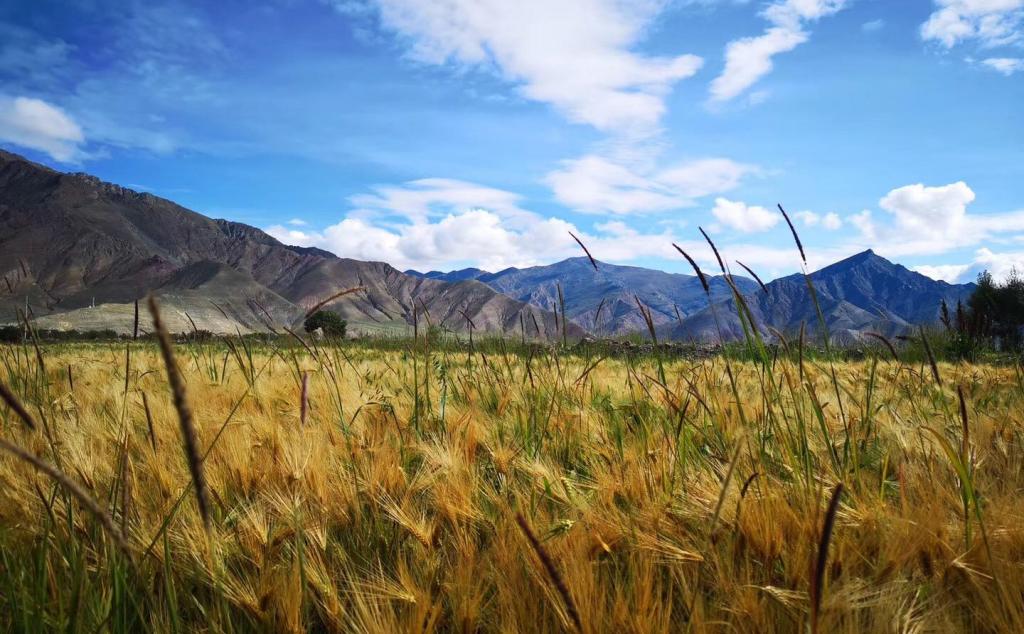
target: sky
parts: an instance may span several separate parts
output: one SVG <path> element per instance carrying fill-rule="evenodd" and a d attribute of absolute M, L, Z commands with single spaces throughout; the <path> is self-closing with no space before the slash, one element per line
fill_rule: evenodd
<path fill-rule="evenodd" d="M 867 249 L 940 280 L 969 282 L 983 269 L 1001 277 L 1024 264 L 1024 0 L 296 0 L 189 2 L 114 0 L 7 0 L 0 5 L 0 147 L 64 171 L 86 171 L 109 181 L 165 197 L 206 215 L 253 224 L 287 243 L 322 247 L 343 257 L 385 261 L 401 269 L 447 270 L 473 266 L 489 270 L 545 264 L 581 254 L 574 232 L 598 260 L 688 273 L 673 241 L 714 271 L 714 258 L 698 231 L 703 227 L 731 263 L 738 258 L 767 279 L 791 273 L 804 266 L 776 204 L 786 207 L 804 242 L 810 270 Z"/>

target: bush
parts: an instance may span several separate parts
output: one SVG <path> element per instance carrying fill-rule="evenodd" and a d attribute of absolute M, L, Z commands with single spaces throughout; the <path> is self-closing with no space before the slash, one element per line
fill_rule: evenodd
<path fill-rule="evenodd" d="M 325 337 L 334 338 L 345 338 L 348 322 L 335 313 L 328 311 L 317 311 L 306 319 L 304 323 L 304 328 L 306 332 L 311 333 L 319 329 Z"/>

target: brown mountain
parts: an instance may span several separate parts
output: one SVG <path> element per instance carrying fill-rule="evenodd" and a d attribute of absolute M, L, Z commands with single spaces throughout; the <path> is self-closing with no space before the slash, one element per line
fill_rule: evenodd
<path fill-rule="evenodd" d="M 14 321 L 16 309 L 28 307 L 42 327 L 130 330 L 135 302 L 151 291 L 160 296 L 172 328 L 185 331 L 193 326 L 215 332 L 249 332 L 267 330 L 269 325 L 296 325 L 308 309 L 340 290 L 361 285 L 365 290 L 331 302 L 326 307 L 348 319 L 353 330 L 362 332 L 405 331 L 412 324 L 414 307 L 432 323 L 462 332 L 469 328 L 464 312 L 479 332 L 518 333 L 523 322 L 530 337 L 557 338 L 555 314 L 503 295 L 476 281 L 447 282 L 409 276 L 386 264 L 341 258 L 322 250 L 285 245 L 256 228 L 224 220 L 214 220 L 162 198 L 104 182 L 87 174 L 59 172 L 0 150 L 0 321 Z M 570 337 L 584 332 L 570 323 Z"/>

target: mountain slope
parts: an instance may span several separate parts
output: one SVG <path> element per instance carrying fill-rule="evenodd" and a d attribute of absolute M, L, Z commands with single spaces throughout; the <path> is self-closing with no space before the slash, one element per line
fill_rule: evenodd
<path fill-rule="evenodd" d="M 410 273 L 434 279 L 450 280 L 471 277 L 502 293 L 539 307 L 554 310 L 558 305 L 558 284 L 562 287 L 567 315 L 573 321 L 592 332 L 604 335 L 617 335 L 647 330 L 635 297 L 650 308 L 654 323 L 659 326 L 671 324 L 706 307 L 708 299 L 697 277 L 631 266 L 615 265 L 599 262 L 596 272 L 586 256 L 564 260 L 554 264 L 521 269 L 511 268 L 495 273 L 489 273 L 475 269 L 465 269 L 448 273 L 431 272 L 426 274 Z M 732 294 L 722 276 L 709 277 L 713 301 L 725 300 Z M 742 291 L 757 288 L 756 283 L 746 278 L 735 277 L 736 282 Z"/>
<path fill-rule="evenodd" d="M 859 340 L 867 330 L 889 335 L 903 334 L 911 331 L 918 325 L 938 322 L 942 300 L 953 308 L 958 300 L 966 300 L 974 288 L 973 284 L 955 285 L 929 278 L 885 259 L 868 250 L 824 268 L 810 275 L 826 326 L 832 339 L 840 343 Z M 769 282 L 766 293 L 759 290 L 743 293 L 760 329 L 767 335 L 770 327 L 788 336 L 798 333 L 803 323 L 810 334 L 820 330 L 818 313 L 802 273 Z M 678 324 L 666 328 L 661 334 L 667 338 L 704 340 L 739 339 L 744 335 L 734 304 L 730 299 L 700 311 Z"/>
<path fill-rule="evenodd" d="M 187 312 L 199 328 L 220 332 L 266 330 L 269 316 L 280 324 L 296 324 L 307 309 L 345 287 L 364 286 L 367 290 L 334 301 L 327 307 L 349 319 L 355 330 L 404 329 L 412 322 L 414 310 L 426 310 L 433 321 L 458 331 L 468 329 L 462 310 L 480 331 L 518 333 L 520 321 L 533 326 L 526 334 L 549 338 L 558 336 L 554 314 L 504 296 L 477 282 L 450 283 L 408 276 L 383 263 L 341 259 L 323 250 L 284 245 L 260 230 L 240 223 L 210 219 L 165 199 L 106 183 L 86 174 L 65 174 L 0 150 L 0 320 L 14 320 L 15 309 L 28 306 L 33 314 L 66 327 L 124 327 L 123 314 L 151 290 L 162 297 L 169 309 L 180 313 L 171 322 L 180 326 Z M 570 337 L 582 335 L 582 329 L 569 328 Z"/>

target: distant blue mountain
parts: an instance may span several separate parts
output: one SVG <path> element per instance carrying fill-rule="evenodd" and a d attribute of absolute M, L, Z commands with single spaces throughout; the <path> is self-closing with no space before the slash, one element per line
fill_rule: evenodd
<path fill-rule="evenodd" d="M 697 277 L 638 267 L 613 265 L 599 262 L 596 272 L 587 258 L 580 256 L 549 265 L 491 273 L 473 268 L 444 273 L 407 271 L 409 275 L 452 282 L 474 279 L 518 300 L 552 311 L 558 304 L 558 286 L 562 286 L 568 317 L 594 334 L 613 335 L 647 331 L 636 298 L 649 307 L 660 337 L 681 340 L 738 339 L 743 334 L 729 286 L 723 276 L 709 276 L 711 303 Z M 829 333 L 837 341 L 857 340 L 868 330 L 892 335 L 910 332 L 918 325 L 937 323 L 942 300 L 954 309 L 957 302 L 969 298 L 975 284 L 952 284 L 934 280 L 867 250 L 810 274 Z M 767 283 L 767 294 L 755 281 L 734 275 L 735 283 L 748 302 L 761 330 L 770 335 L 769 328 L 784 334 L 796 334 L 803 323 L 812 335 L 818 328 L 819 318 L 803 274 L 795 274 Z"/>
<path fill-rule="evenodd" d="M 475 268 L 468 268 L 449 272 L 431 271 L 424 273 L 411 269 L 405 271 L 404 273 L 412 276 L 427 279 L 433 279 L 450 282 L 456 282 L 468 280 L 473 280 L 485 275 L 491 275 L 486 271 Z"/>
<path fill-rule="evenodd" d="M 508 296 L 550 310 L 558 306 L 558 285 L 562 286 L 568 317 L 582 327 L 597 334 L 616 335 L 646 330 L 646 325 L 636 302 L 637 298 L 651 310 L 652 318 L 656 326 L 674 323 L 709 306 L 708 299 L 698 278 L 692 275 L 677 274 L 639 267 L 614 265 L 600 262 L 596 271 L 587 257 L 578 257 L 547 265 L 520 269 L 510 268 L 494 273 L 473 269 L 464 269 L 447 273 L 432 272 L 423 274 L 407 270 L 408 274 L 451 282 L 469 279 L 475 279 Z M 732 296 L 723 276 L 709 276 L 712 301 L 722 301 Z M 747 291 L 759 287 L 753 280 L 736 276 L 735 280 L 740 290 Z"/>
<path fill-rule="evenodd" d="M 935 280 L 879 256 L 870 249 L 809 274 L 830 338 L 841 343 L 859 340 L 868 331 L 879 332 L 890 336 L 911 333 L 919 326 L 938 323 L 943 300 L 953 311 L 958 301 L 966 301 L 975 288 L 974 284 L 953 284 Z M 820 330 L 820 319 L 803 274 L 795 274 L 767 283 L 767 293 L 759 289 L 752 293 L 744 293 L 759 328 L 768 335 L 770 328 L 785 335 L 796 336 L 803 323 L 808 333 L 814 334 Z M 682 323 L 666 328 L 663 337 L 674 339 L 714 340 L 718 338 L 735 339 L 742 337 L 742 328 L 732 301 L 728 300 L 694 314 Z"/>

